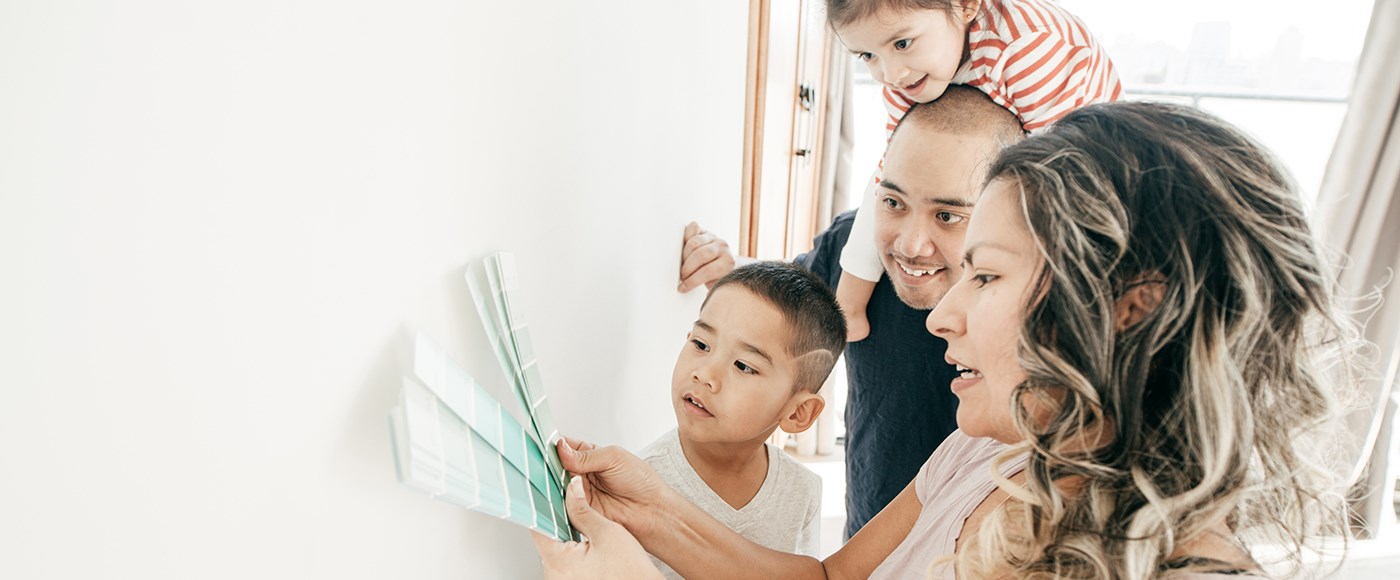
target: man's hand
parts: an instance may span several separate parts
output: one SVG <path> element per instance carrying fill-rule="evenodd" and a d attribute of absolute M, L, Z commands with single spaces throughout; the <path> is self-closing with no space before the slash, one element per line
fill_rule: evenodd
<path fill-rule="evenodd" d="M 704 230 L 695 222 L 691 222 L 685 227 L 681 260 L 679 292 L 687 292 L 703 284 L 708 288 L 717 280 L 736 268 L 736 261 L 726 242 L 713 234 Z"/>
<path fill-rule="evenodd" d="M 656 580 L 663 577 L 652 563 L 638 541 L 623 528 L 589 506 L 586 485 L 580 477 L 574 477 L 566 490 L 566 506 L 570 521 L 588 540 L 584 542 L 560 542 L 532 531 L 532 536 L 543 565 L 545 578 L 616 579 Z"/>

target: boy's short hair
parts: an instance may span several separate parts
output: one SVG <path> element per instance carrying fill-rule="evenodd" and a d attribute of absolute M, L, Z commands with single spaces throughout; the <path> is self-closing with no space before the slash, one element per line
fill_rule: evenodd
<path fill-rule="evenodd" d="M 790 328 L 787 352 L 799 363 L 793 390 L 818 391 L 832 370 L 846 343 L 846 328 L 845 319 L 832 291 L 824 282 L 806 269 L 790 263 L 775 261 L 761 261 L 739 267 L 714 283 L 704 303 L 720 288 L 732 284 L 743 287 L 772 304 L 782 313 Z"/>

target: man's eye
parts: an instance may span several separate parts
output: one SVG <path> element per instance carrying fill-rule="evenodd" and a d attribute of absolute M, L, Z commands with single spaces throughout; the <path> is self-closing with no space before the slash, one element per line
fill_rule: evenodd
<path fill-rule="evenodd" d="M 896 210 L 900 208 L 900 201 L 892 197 L 885 197 L 880 200 L 888 209 Z"/>
<path fill-rule="evenodd" d="M 909 39 L 901 39 L 894 42 L 894 47 L 898 50 L 903 50 L 907 48 L 913 41 Z"/>
<path fill-rule="evenodd" d="M 757 371 L 752 367 L 742 361 L 735 361 L 735 367 L 741 372 L 747 374 L 755 374 Z"/>
<path fill-rule="evenodd" d="M 703 352 L 708 351 L 708 345 L 705 343 L 697 339 L 693 339 L 689 342 L 697 349 Z"/>
<path fill-rule="evenodd" d="M 966 219 L 964 216 L 952 212 L 942 211 L 936 214 L 937 219 L 948 224 L 955 224 L 960 223 Z"/>

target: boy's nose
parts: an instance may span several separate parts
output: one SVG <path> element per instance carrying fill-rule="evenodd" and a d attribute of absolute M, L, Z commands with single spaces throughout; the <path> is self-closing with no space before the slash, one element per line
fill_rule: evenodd
<path fill-rule="evenodd" d="M 715 378 L 715 374 L 709 366 L 701 366 L 692 371 L 692 381 L 702 385 L 711 392 L 718 392 L 719 388 L 719 383 Z"/>

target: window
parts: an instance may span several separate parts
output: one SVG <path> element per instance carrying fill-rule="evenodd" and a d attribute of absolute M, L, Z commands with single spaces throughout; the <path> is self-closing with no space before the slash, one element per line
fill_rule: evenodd
<path fill-rule="evenodd" d="M 1114 59 L 1127 99 L 1160 100 L 1193 105 L 1218 115 L 1251 133 L 1278 156 L 1298 181 L 1306 202 L 1312 203 L 1342 120 L 1373 4 L 1372 0 L 1342 0 L 1326 3 L 1293 0 L 1234 2 L 1230 3 L 1195 0 L 1135 5 L 1113 0 L 1064 0 L 1060 3 L 1083 21 Z M 855 146 L 852 191 L 862 191 L 884 149 L 884 113 L 877 86 L 860 63 L 854 63 Z"/>

